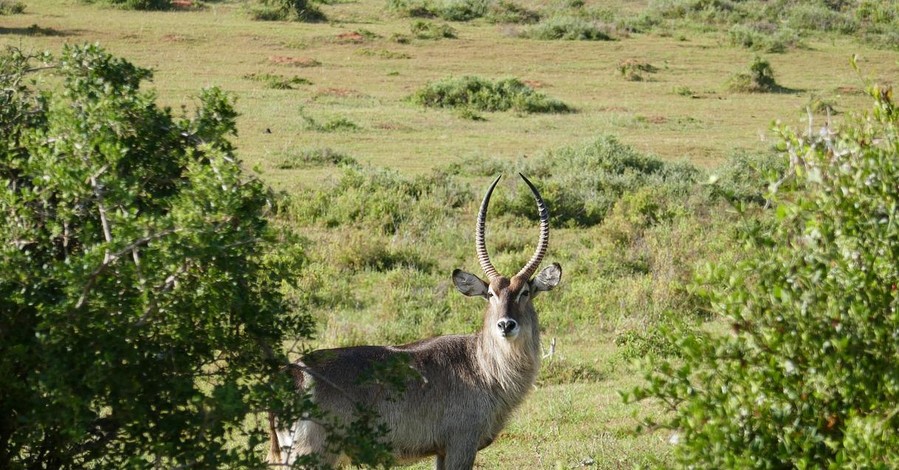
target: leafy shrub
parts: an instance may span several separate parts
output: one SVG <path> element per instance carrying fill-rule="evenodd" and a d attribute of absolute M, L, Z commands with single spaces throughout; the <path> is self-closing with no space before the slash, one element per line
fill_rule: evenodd
<path fill-rule="evenodd" d="M 540 19 L 540 13 L 528 9 L 518 4 L 508 0 L 500 0 L 495 2 L 490 3 L 486 16 L 487 20 L 492 23 L 507 24 L 530 24 L 537 23 Z"/>
<path fill-rule="evenodd" d="M 594 383 L 603 380 L 604 375 L 593 365 L 576 362 L 559 356 L 554 356 L 549 359 L 543 361 L 538 378 L 538 384 L 543 386 L 578 383 Z"/>
<path fill-rule="evenodd" d="M 799 37 L 796 33 L 789 29 L 776 29 L 776 32 L 770 28 L 754 27 L 741 24 L 736 24 L 729 29 L 728 34 L 729 41 L 733 45 L 743 47 L 752 50 L 770 53 L 782 53 L 790 49 L 799 47 L 800 43 Z"/>
<path fill-rule="evenodd" d="M 495 82 L 472 76 L 464 76 L 459 78 L 448 78 L 430 83 L 412 95 L 411 102 L 427 107 L 450 108 L 468 108 L 483 111 L 500 111 L 513 110 L 526 113 L 557 113 L 572 112 L 571 108 L 557 100 L 549 98 L 531 88 L 516 78 L 501 79 Z"/>
<path fill-rule="evenodd" d="M 591 226 L 600 223 L 623 195 L 648 186 L 666 187 L 673 194 L 685 194 L 700 175 L 697 169 L 689 165 L 667 163 L 661 160 L 641 154 L 610 136 L 604 136 L 582 146 L 562 148 L 537 157 L 520 170 L 526 174 L 542 179 L 541 194 L 548 200 L 554 201 L 550 219 L 555 226 Z M 532 196 L 521 187 L 516 190 L 497 195 L 493 210 L 518 217 L 534 218 Z"/>
<path fill-rule="evenodd" d="M 281 75 L 265 73 L 260 74 L 252 73 L 244 76 L 245 79 L 261 82 L 268 88 L 275 89 L 288 90 L 295 89 L 295 86 L 300 85 L 310 85 L 311 83 L 308 79 L 296 76 L 290 78 Z"/>
<path fill-rule="evenodd" d="M 774 72 L 769 62 L 757 55 L 751 64 L 749 73 L 739 73 L 731 77 L 728 82 L 727 87 L 731 92 L 750 93 L 757 93 L 774 92 L 781 89 L 774 79 Z"/>
<path fill-rule="evenodd" d="M 638 359 L 652 357 L 662 358 L 667 357 L 679 357 L 680 353 L 677 342 L 672 339 L 671 335 L 665 335 L 666 329 L 671 328 L 665 325 L 653 323 L 648 329 L 640 330 L 633 329 L 622 332 L 615 337 L 615 343 L 622 357 L 626 359 Z"/>
<path fill-rule="evenodd" d="M 427 230 L 436 220 L 445 219 L 450 210 L 468 202 L 472 197 L 468 188 L 446 174 L 440 173 L 408 179 L 388 170 L 359 167 L 345 167 L 338 182 L 324 191 L 306 190 L 291 200 L 286 218 L 298 221 L 317 223 L 327 227 L 346 226 L 359 226 L 373 229 L 380 233 L 392 234 L 403 228 L 408 231 Z"/>
<path fill-rule="evenodd" d="M 597 22 L 574 16 L 557 15 L 546 19 L 535 25 L 521 31 L 520 36 L 532 39 L 545 40 L 579 40 L 602 41 L 613 40 L 610 26 Z"/>
<path fill-rule="evenodd" d="M 358 163 L 354 158 L 329 148 L 317 148 L 315 149 L 304 149 L 286 153 L 281 160 L 275 167 L 279 169 L 295 169 L 333 165 L 331 166 L 357 165 Z"/>
<path fill-rule="evenodd" d="M 823 5 L 809 4 L 798 4 L 789 10 L 787 18 L 787 25 L 792 28 L 800 30 L 815 31 L 838 32 L 844 34 L 849 34 L 854 32 L 859 28 L 854 17 L 830 9 Z"/>
<path fill-rule="evenodd" d="M 467 21 L 482 17 L 487 14 L 489 4 L 488 0 L 442 0 L 438 5 L 435 11 L 436 16 L 448 21 Z"/>
<path fill-rule="evenodd" d="M 413 36 L 418 39 L 453 39 L 457 37 L 457 30 L 448 24 L 438 24 L 428 21 L 419 20 L 414 22 L 410 25 L 410 29 Z"/>
<path fill-rule="evenodd" d="M 665 19 L 684 19 L 704 23 L 729 24 L 741 22 L 747 15 L 745 11 L 740 5 L 744 2 L 727 0 L 655 0 L 650 7 L 650 15 Z"/>
<path fill-rule="evenodd" d="M 341 116 L 335 116 L 323 121 L 318 120 L 307 114 L 301 110 L 300 115 L 304 121 L 306 130 L 329 133 L 332 132 L 355 132 L 361 128 L 356 123 L 345 117 Z"/>
<path fill-rule="evenodd" d="M 334 264 L 337 268 L 351 271 L 370 270 L 383 272 L 401 267 L 409 267 L 421 272 L 427 272 L 431 271 L 435 263 L 413 249 L 394 246 L 387 239 L 367 233 L 357 234 L 349 239 L 345 240 L 336 247 L 333 254 Z"/>
<path fill-rule="evenodd" d="M 388 10 L 404 16 L 426 18 L 439 18 L 449 21 L 468 21 L 485 16 L 488 10 L 489 0 L 388 0 L 387 5 Z"/>
<path fill-rule="evenodd" d="M 14 0 L 0 0 L 0 15 L 6 15 L 19 14 L 24 13 L 26 8 L 26 4 L 20 1 Z"/>
<path fill-rule="evenodd" d="M 282 342 L 310 334 L 308 318 L 292 312 L 280 289 L 290 284 L 305 258 L 304 250 L 291 235 L 267 223 L 273 196 L 260 181 L 245 174 L 228 138 L 236 131 L 236 115 L 227 95 L 216 89 L 203 90 L 194 116 L 177 117 L 155 104 L 155 95 L 139 88 L 152 73 L 91 46 L 66 46 L 58 60 L 48 55 L 38 58 L 55 69 L 49 87 L 36 80 L 34 59 L 12 50 L 0 57 L 0 216 L 0 354 L 5 358 L 0 370 L 2 433 L 0 468 L 102 468 L 203 466 L 252 468 L 263 465 L 257 448 L 266 434 L 249 417 L 260 409 L 283 409 L 287 416 L 297 416 L 303 407 L 291 380 L 279 372 L 288 359 L 281 349 Z"/>
<path fill-rule="evenodd" d="M 875 103 L 870 114 L 848 121 L 840 130 L 803 136 L 783 129 L 782 158 L 791 160 L 791 179 L 772 195 L 777 205 L 777 220 L 764 231 L 751 233 L 757 252 L 738 264 L 717 266 L 710 279 L 724 284 L 708 293 L 716 312 L 727 320 L 733 331 L 717 335 L 699 330 L 673 337 L 683 351 L 680 362 L 658 361 L 647 368 L 647 385 L 637 388 L 631 398 L 655 397 L 668 405 L 671 413 L 663 425 L 676 429 L 680 437 L 673 454 L 681 466 L 718 468 L 727 467 L 891 468 L 899 465 L 899 416 L 896 411 L 899 388 L 897 325 L 897 286 L 899 279 L 899 226 L 896 222 L 899 191 L 894 183 L 899 177 L 899 116 L 890 89 L 871 88 Z"/>
<path fill-rule="evenodd" d="M 760 206 L 770 203 L 767 197 L 769 183 L 783 178 L 787 170 L 787 162 L 779 155 L 771 153 L 754 155 L 741 152 L 729 156 L 726 162 L 715 170 L 712 187 L 715 194 L 723 197 L 732 204 L 754 204 Z"/>
<path fill-rule="evenodd" d="M 325 15 L 316 7 L 312 4 L 312 0 L 259 0 L 256 4 L 249 7 L 249 13 L 252 19 L 262 21 L 291 21 L 314 22 L 321 22 L 326 20 Z"/>

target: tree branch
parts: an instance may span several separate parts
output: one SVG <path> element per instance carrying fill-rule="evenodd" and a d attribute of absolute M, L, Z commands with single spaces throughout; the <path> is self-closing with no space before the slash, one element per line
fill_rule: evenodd
<path fill-rule="evenodd" d="M 75 309 L 81 308 L 89 295 L 98 277 L 112 264 L 126 254 L 138 247 L 162 238 L 178 231 L 178 229 L 172 228 L 150 235 L 141 238 L 128 245 L 119 251 L 111 254 L 107 252 L 104 257 L 104 261 L 89 275 L 87 281 L 83 287 L 81 296 L 75 306 Z"/>

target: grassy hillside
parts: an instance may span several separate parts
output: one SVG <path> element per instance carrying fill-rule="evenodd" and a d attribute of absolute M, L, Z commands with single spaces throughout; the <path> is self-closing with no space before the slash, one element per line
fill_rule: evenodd
<path fill-rule="evenodd" d="M 745 202 L 751 215 L 759 211 L 766 170 L 778 171 L 778 158 L 771 158 L 774 120 L 805 129 L 811 109 L 816 126 L 867 106 L 863 81 L 848 65 L 855 53 L 866 76 L 889 83 L 899 77 L 899 62 L 888 38 L 871 28 L 810 32 L 799 24 L 821 11 L 791 13 L 774 31 L 781 43 L 756 46 L 764 18 L 724 17 L 711 10 L 674 9 L 697 2 L 595 1 L 524 1 L 520 6 L 543 16 L 543 24 L 499 23 L 487 17 L 462 22 L 410 17 L 399 2 L 356 1 L 318 5 L 327 22 L 253 21 L 245 2 L 214 2 L 165 12 L 140 12 L 72 1 L 28 0 L 24 13 L 0 17 L 0 45 L 30 50 L 57 50 L 65 43 L 98 42 L 113 53 L 155 70 L 154 87 L 161 102 L 178 109 L 206 85 L 218 85 L 235 95 L 239 112 L 238 154 L 269 183 L 286 193 L 278 217 L 308 239 L 308 261 L 293 299 L 320 321 L 319 335 L 310 347 L 405 341 L 436 334 L 471 332 L 480 326 L 481 303 L 455 293 L 448 274 L 456 267 L 477 273 L 473 232 L 476 206 L 491 175 L 525 171 L 541 189 L 554 215 L 549 260 L 563 264 L 563 287 L 536 300 L 548 352 L 537 388 L 500 439 L 478 455 L 479 468 L 612 468 L 664 462 L 670 448 L 668 432 L 633 433 L 638 417 L 658 413 L 653 407 L 624 405 L 617 394 L 640 380 L 633 360 L 650 354 L 676 354 L 676 347 L 661 340 L 657 329 L 682 319 L 702 317 L 708 311 L 690 281 L 706 263 L 726 263 L 740 256 L 734 226 L 755 223 L 737 215 L 732 202 Z M 523 186 L 509 176 L 497 190 L 488 224 L 488 245 L 500 271 L 515 271 L 531 255 L 537 234 L 533 203 Z M 424 106 L 411 97 L 460 83 L 463 76 L 518 90 L 520 85 L 568 108 L 563 112 L 538 112 L 520 95 L 512 108 Z M 733 75 L 748 72 L 757 54 L 769 62 L 778 86 L 771 93 L 744 93 L 728 88 Z M 543 40 L 551 27 L 612 40 Z M 706 185 L 712 173 L 719 184 Z"/>

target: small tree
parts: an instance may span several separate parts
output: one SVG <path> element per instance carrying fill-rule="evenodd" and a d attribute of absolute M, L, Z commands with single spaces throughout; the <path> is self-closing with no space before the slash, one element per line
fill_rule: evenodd
<path fill-rule="evenodd" d="M 718 266 L 711 299 L 716 311 L 729 321 L 733 330 L 725 335 L 680 331 L 669 335 L 679 342 L 683 358 L 649 365 L 646 385 L 635 389 L 631 399 L 656 398 L 668 405 L 671 415 L 665 425 L 678 431 L 680 444 L 675 447 L 675 457 L 684 466 L 707 468 L 899 468 L 899 260 L 899 113 L 889 89 L 871 88 L 876 103 L 870 115 L 853 120 L 837 133 L 823 132 L 805 136 L 783 130 L 783 149 L 790 160 L 790 173 L 771 196 L 776 204 L 776 219 L 753 235 L 754 254 L 736 266 Z"/>
<path fill-rule="evenodd" d="M 170 110 L 157 108 L 154 95 L 138 88 L 151 72 L 113 57 L 96 46 L 66 47 L 59 60 L 43 55 L 44 64 L 12 50 L 0 58 L 0 264 L 0 468 L 104 468 L 193 466 L 205 468 L 261 466 L 263 454 L 256 448 L 267 436 L 249 417 L 253 412 L 274 408 L 294 417 L 302 405 L 287 375 L 278 372 L 287 361 L 280 344 L 288 338 L 309 334 L 310 321 L 292 312 L 279 290 L 304 259 L 300 246 L 266 223 L 272 195 L 259 180 L 244 175 L 227 139 L 235 130 L 235 116 L 227 95 L 216 89 L 203 90 L 194 117 L 173 118 Z M 57 91 L 34 88 L 27 76 L 52 66 L 62 79 Z"/>

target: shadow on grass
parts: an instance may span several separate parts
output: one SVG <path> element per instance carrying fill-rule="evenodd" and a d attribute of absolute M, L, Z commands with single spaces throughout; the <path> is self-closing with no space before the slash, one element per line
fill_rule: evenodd
<path fill-rule="evenodd" d="M 4 27 L 0 26 L 0 35 L 12 35 L 35 36 L 61 37 L 76 36 L 82 33 L 80 30 L 60 30 L 52 28 L 47 28 L 41 27 L 36 24 L 32 24 L 31 26 L 25 27 Z"/>

